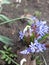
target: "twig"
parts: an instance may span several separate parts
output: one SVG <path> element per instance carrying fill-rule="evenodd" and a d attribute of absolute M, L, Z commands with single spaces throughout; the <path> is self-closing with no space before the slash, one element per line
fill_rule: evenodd
<path fill-rule="evenodd" d="M 42 53 L 39 54 L 42 56 L 42 57 L 44 61 L 45 65 L 47 65 L 46 59 L 44 57 Z"/>

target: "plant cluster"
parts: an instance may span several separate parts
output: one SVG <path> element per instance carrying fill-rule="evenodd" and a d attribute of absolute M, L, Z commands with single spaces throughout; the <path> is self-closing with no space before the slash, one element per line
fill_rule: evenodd
<path fill-rule="evenodd" d="M 11 52 L 12 47 L 11 49 L 11 47 L 3 46 L 4 50 L 0 50 L 1 58 L 3 60 L 9 64 L 14 63 L 15 65 L 19 65 L 19 64 L 15 62 L 17 61 L 14 61 L 14 58 L 17 58 L 17 55 Z"/>
<path fill-rule="evenodd" d="M 21 40 L 23 40 L 26 44 L 27 48 L 19 53 L 24 54 L 28 54 L 33 53 L 44 52 L 42 51 L 46 50 L 46 44 L 42 42 L 40 42 L 47 38 L 47 36 L 49 36 L 48 30 L 49 32 L 49 27 L 47 26 L 46 21 L 39 20 L 35 20 L 36 18 L 34 19 L 34 23 L 30 25 L 27 25 L 24 29 L 24 30 L 19 32 L 19 35 L 21 36 L 19 36 Z"/>
<path fill-rule="evenodd" d="M 25 19 L 29 20 L 28 24 L 30 24 L 26 26 L 23 31 L 20 31 L 19 33 L 20 41 L 21 39 L 24 43 L 25 42 L 26 45 L 25 50 L 24 50 L 19 53 L 24 54 L 28 54 L 33 53 L 31 54 L 42 52 L 45 50 L 46 50 L 46 42 L 45 41 L 48 36 L 49 36 L 48 31 L 49 33 L 49 28 L 46 23 L 46 21 L 39 20 L 35 17 L 34 16 L 30 16 L 32 17 L 30 18 L 25 17 L 21 18 L 10 19 L 4 15 L 0 14 L 0 21 L 1 19 L 0 25 L 13 22 L 16 20 Z M 16 56 L 16 55 L 11 52 L 11 48 L 6 48 L 8 47 L 4 46 L 4 50 L 0 50 L 0 54 L 2 54 L 1 60 L 2 59 L 4 60 L 9 63 L 7 64 L 10 64 L 12 62 L 16 64 L 16 65 L 20 65 L 14 61 L 13 58 L 18 56 Z M 7 45 L 13 45 L 12 40 L 7 37 L 0 35 L 0 41 L 6 44 Z M 42 14 L 38 12 L 38 11 L 36 12 L 35 13 L 37 17 L 37 14 L 39 18 L 40 15 L 39 14 Z M 34 22 L 34 23 L 33 24 L 33 22 Z M 43 42 L 43 40 L 44 40 L 44 41 Z M 38 63 L 39 63 L 39 62 L 38 61 Z"/>
<path fill-rule="evenodd" d="M 42 57 L 44 61 L 45 65 L 47 65 L 46 61 L 43 55 L 39 53 L 42 53 L 44 52 L 42 51 L 45 51 L 47 47 L 46 44 L 47 37 L 49 36 L 49 27 L 47 26 L 47 22 L 42 20 L 37 19 L 37 18 L 32 16 L 31 18 L 33 19 L 29 22 L 27 23 L 30 24 L 26 26 L 22 32 L 22 29 L 19 33 L 19 37 L 21 41 L 26 42 L 24 43 L 25 45 L 25 50 L 19 52 L 22 54 L 28 54 L 26 55 L 31 54 L 31 58 L 32 60 L 36 59 L 36 64 L 39 65 L 41 64 L 41 61 L 39 57 L 35 55 L 37 54 L 35 53 L 38 53 L 42 56 Z M 37 14 L 38 14 L 38 12 L 34 13 Z M 38 57 L 38 58 L 37 59 L 37 57 Z"/>

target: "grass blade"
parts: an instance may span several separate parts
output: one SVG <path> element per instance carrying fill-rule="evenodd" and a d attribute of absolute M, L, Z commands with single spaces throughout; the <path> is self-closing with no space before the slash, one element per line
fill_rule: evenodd
<path fill-rule="evenodd" d="M 0 41 L 7 45 L 13 45 L 12 40 L 7 37 L 0 35 Z"/>

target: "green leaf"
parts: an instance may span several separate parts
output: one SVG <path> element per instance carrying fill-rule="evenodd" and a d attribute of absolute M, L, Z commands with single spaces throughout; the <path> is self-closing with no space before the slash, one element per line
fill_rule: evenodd
<path fill-rule="evenodd" d="M 30 36 L 30 41 L 34 42 L 34 41 L 35 36 L 33 32 L 31 38 Z"/>
<path fill-rule="evenodd" d="M 5 46 L 2 47 L 8 52 L 6 52 L 8 55 L 9 50 L 10 52 L 12 48 L 11 47 L 7 48 L 9 47 L 5 45 Z"/>
<path fill-rule="evenodd" d="M 6 50 L 11 51 L 12 48 L 10 47 Z"/>
<path fill-rule="evenodd" d="M 41 16 L 41 12 L 39 11 L 35 11 L 34 14 L 35 16 L 40 17 Z"/>
<path fill-rule="evenodd" d="M 4 22 L 5 21 L 11 20 L 6 16 L 1 14 L 0 15 L 0 20 Z"/>
<path fill-rule="evenodd" d="M 46 39 L 49 35 L 49 34 L 45 34 L 43 37 L 38 40 L 39 42 Z"/>
<path fill-rule="evenodd" d="M 6 50 L 8 48 L 5 46 L 2 47 Z"/>
<path fill-rule="evenodd" d="M 13 45 L 12 40 L 7 37 L 0 35 L 0 41 L 7 45 Z"/>
<path fill-rule="evenodd" d="M 23 18 L 19 17 L 21 18 L 10 19 L 12 20 L 5 21 L 1 23 L 0 24 L 1 25 L 8 23 L 12 23 L 18 20 L 23 19 L 29 19 L 31 22 L 31 19 L 25 17 Z"/>
<path fill-rule="evenodd" d="M 3 59 L 3 61 L 6 57 L 6 55 L 2 55 L 1 59 Z"/>
<path fill-rule="evenodd" d="M 2 2 L 0 3 L 5 4 L 10 4 L 11 3 L 10 0 L 2 0 Z"/>
<path fill-rule="evenodd" d="M 8 61 L 9 59 L 10 58 L 6 58 L 5 61 Z"/>
<path fill-rule="evenodd" d="M 17 55 L 15 54 L 9 54 L 10 57 L 13 58 L 15 58 L 13 57 L 17 58 Z"/>
<path fill-rule="evenodd" d="M 2 50 L 0 50 L 0 54 L 4 54 L 6 53 Z"/>
<path fill-rule="evenodd" d="M 39 65 L 41 64 L 41 61 L 39 55 L 36 59 L 36 64 Z"/>
<path fill-rule="evenodd" d="M 2 11 L 2 6 L 0 4 L 0 14 Z"/>
<path fill-rule="evenodd" d="M 16 53 L 15 55 L 14 53 L 14 57 L 17 57 Z"/>
<path fill-rule="evenodd" d="M 9 54 L 9 52 L 7 51 L 4 52 L 7 54 Z"/>
<path fill-rule="evenodd" d="M 14 57 L 14 55 L 12 54 L 8 55 L 11 57 Z"/>
<path fill-rule="evenodd" d="M 9 58 L 8 64 L 11 64 L 11 60 Z"/>
<path fill-rule="evenodd" d="M 3 56 L 1 58 L 2 58 L 2 60 L 7 61 L 8 62 L 8 64 L 11 64 L 12 61 L 14 64 L 19 65 L 17 62 L 15 62 L 13 58 L 16 57 L 17 55 L 11 52 L 11 50 L 7 51 L 8 50 L 8 47 L 4 46 L 5 49 L 4 50 L 0 50 L 0 53 Z M 6 49 L 6 51 L 5 50 Z M 8 54 L 8 53 L 10 53 Z M 7 48 L 7 49 L 6 49 Z"/>
<path fill-rule="evenodd" d="M 34 23 L 33 19 L 32 21 L 28 21 L 27 23 L 28 25 L 32 25 Z"/>

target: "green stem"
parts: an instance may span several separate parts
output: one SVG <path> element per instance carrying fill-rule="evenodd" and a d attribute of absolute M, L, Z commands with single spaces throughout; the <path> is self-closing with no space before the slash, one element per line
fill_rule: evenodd
<path fill-rule="evenodd" d="M 1 25 L 12 22 L 17 20 L 24 19 L 30 19 L 28 20 L 33 21 L 29 18 L 25 17 L 21 18 L 17 18 L 10 20 L 6 21 L 2 23 L 0 23 L 0 25 Z"/>

